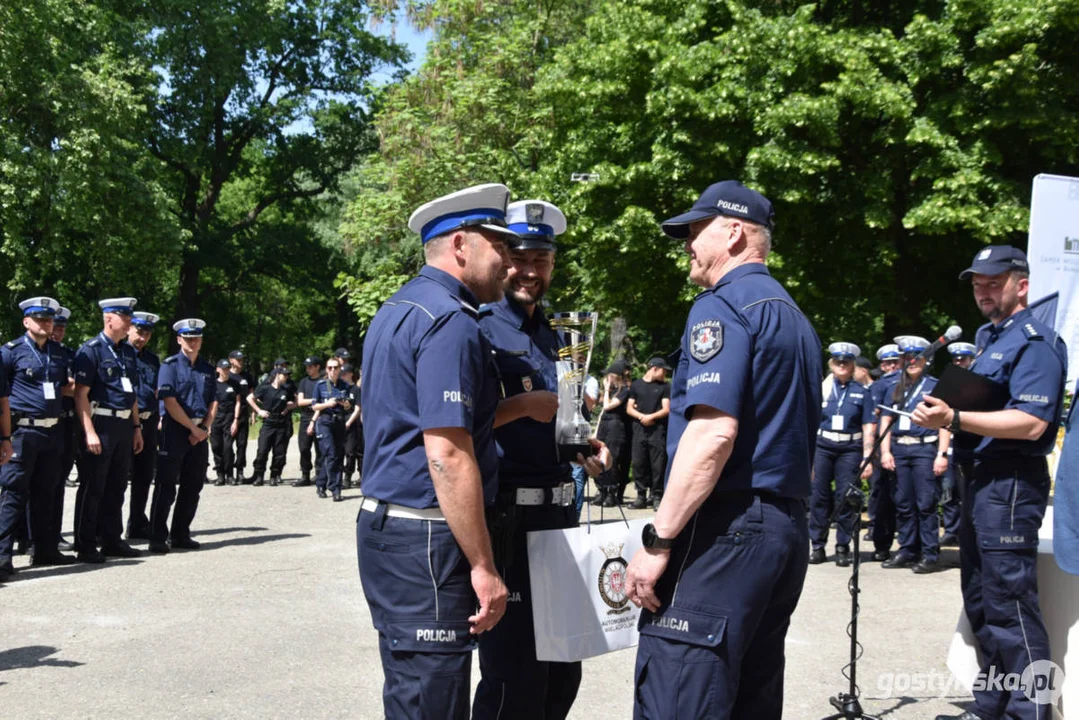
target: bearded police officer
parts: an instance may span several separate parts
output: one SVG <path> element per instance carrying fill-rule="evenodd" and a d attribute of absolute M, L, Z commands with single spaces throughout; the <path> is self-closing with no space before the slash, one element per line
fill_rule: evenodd
<path fill-rule="evenodd" d="M 954 409 L 931 395 L 915 408 L 913 422 L 932 429 L 949 428 L 958 434 L 954 453 L 958 485 L 964 492 L 960 530 L 961 583 L 965 611 L 978 642 L 983 676 L 1034 673 L 1033 686 L 1051 679 L 1030 665 L 1050 658 L 1048 637 L 1039 606 L 1036 575 L 1038 536 L 1051 488 L 1046 456 L 1054 446 L 1062 411 L 1067 358 L 1063 343 L 1028 310 L 1029 266 L 1024 252 L 1009 246 L 990 246 L 980 251 L 959 279 L 971 279 L 975 301 L 988 322 L 977 332 L 977 356 L 969 370 L 1006 388 L 1007 402 L 1000 411 L 970 412 Z M 1022 688 L 1002 688 L 999 683 L 985 682 L 974 693 L 974 707 L 958 717 L 968 720 L 995 720 L 999 718 L 1048 718 L 1050 706 L 1029 700 Z"/>
<path fill-rule="evenodd" d="M 505 611 L 507 590 L 494 564 L 484 513 L 496 496 L 498 466 L 493 427 L 498 400 L 497 377 L 492 351 L 478 324 L 480 303 L 500 300 L 508 265 L 505 242 L 515 237 L 504 222 L 509 192 L 505 185 L 487 184 L 462 190 L 423 205 L 413 213 L 408 225 L 423 241 L 426 267 L 379 308 L 366 337 L 362 365 L 369 379 L 361 390 L 366 450 L 362 469 L 365 497 L 356 527 L 361 582 L 378 636 L 385 679 L 383 694 L 385 716 L 392 720 L 429 715 L 456 720 L 469 718 L 471 655 L 477 636 L 495 626 Z"/>
<path fill-rule="evenodd" d="M 139 409 L 139 422 L 142 427 L 143 448 L 132 460 L 129 511 L 126 531 L 128 539 L 149 539 L 149 519 L 146 514 L 149 495 L 157 463 L 160 419 L 157 396 L 157 385 L 160 362 L 159 356 L 147 347 L 160 316 L 151 312 L 135 311 L 132 316 L 131 326 L 128 332 L 128 342 L 136 351 L 136 368 L 139 380 L 136 386 L 136 397 Z"/>
<path fill-rule="evenodd" d="M 63 442 L 59 420 L 62 411 L 61 394 L 68 382 L 68 361 L 59 344 L 51 339 L 54 315 L 60 306 L 54 298 L 34 297 L 20 302 L 26 333 L 0 347 L 0 366 L 5 377 L 0 388 L 9 390 L 10 427 L 0 439 L 0 456 L 11 458 L 0 470 L 0 583 L 13 574 L 12 559 L 14 534 L 29 505 L 29 533 L 34 545 L 33 565 L 57 565 L 74 563 L 76 558 L 61 554 L 57 548 L 58 529 L 55 525 L 54 505 L 58 490 Z"/>
<path fill-rule="evenodd" d="M 83 463 L 75 510 L 75 542 L 79 561 L 94 563 L 104 562 L 105 556 L 136 557 L 141 554 L 122 540 L 123 525 L 122 510 L 133 454 L 141 452 L 144 443 L 136 398 L 136 386 L 139 380 L 135 350 L 126 342 L 136 298 L 124 297 L 101 300 L 98 304 L 103 314 L 103 330 L 79 349 L 75 358 L 76 410 L 85 440 Z M 102 543 L 101 552 L 97 547 L 98 537 Z"/>
<path fill-rule="evenodd" d="M 203 319 L 191 318 L 178 321 L 173 326 L 181 351 L 163 360 L 158 379 L 158 391 L 163 419 L 161 443 L 152 505 L 150 551 L 160 555 L 172 549 L 196 550 L 201 545 L 190 537 L 190 526 L 197 510 L 200 493 L 205 483 L 208 463 L 208 431 L 217 410 L 213 366 L 198 357 L 206 324 Z M 171 531 L 168 521 L 174 499 L 177 505 L 172 515 Z"/>
<path fill-rule="evenodd" d="M 811 326 L 784 288 L 770 276 L 764 263 L 769 253 L 774 214 L 769 200 L 733 180 L 709 186 L 691 210 L 662 224 L 665 234 L 684 241 L 690 260 L 690 280 L 703 287 L 690 312 L 673 378 L 668 445 L 672 460 L 665 493 L 654 522 L 644 528 L 644 548 L 634 556 L 627 573 L 628 598 L 643 607 L 635 677 L 635 718 L 710 717 L 781 718 L 783 703 L 784 639 L 806 575 L 808 534 L 805 508 L 821 406 L 821 345 Z"/>
<path fill-rule="evenodd" d="M 567 229 L 564 214 L 548 201 L 526 200 L 508 205 L 507 226 L 521 237 L 508 240 L 510 268 L 505 281 L 505 298 L 488 306 L 479 323 L 494 348 L 503 398 L 494 422 L 499 455 L 499 486 L 494 529 L 497 567 L 504 578 L 511 598 L 502 623 L 480 637 L 479 659 L 482 676 L 474 699 L 473 720 L 503 717 L 544 720 L 566 718 L 581 682 L 581 664 L 537 661 L 526 538 L 529 531 L 576 527 L 578 514 L 575 505 L 575 488 L 568 459 L 558 457 L 554 418 L 558 406 L 556 365 L 562 343 L 539 305 L 549 287 L 555 263 L 555 238 Z M 601 471 L 595 459 L 585 465 Z"/>

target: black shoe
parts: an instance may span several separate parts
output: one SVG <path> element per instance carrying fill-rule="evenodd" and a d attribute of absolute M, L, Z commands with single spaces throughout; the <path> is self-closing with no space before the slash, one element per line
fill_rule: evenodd
<path fill-rule="evenodd" d="M 279 477 L 271 476 L 269 481 L 269 485 L 272 487 L 277 487 L 280 483 L 280 479 Z"/>
<path fill-rule="evenodd" d="M 218 475 L 213 485 L 216 487 L 220 487 L 225 485 L 226 483 L 224 476 Z"/>
<path fill-rule="evenodd" d="M 126 540 L 150 540 L 149 525 L 143 526 L 142 525 L 136 526 L 128 525 L 126 536 Z"/>
<path fill-rule="evenodd" d="M 121 540 L 116 542 L 108 544 L 102 547 L 102 552 L 105 556 L 110 557 L 132 558 L 141 557 L 142 553 Z"/>
<path fill-rule="evenodd" d="M 889 569 L 893 569 L 908 568 L 915 564 L 915 558 L 909 555 L 899 552 L 888 560 L 882 563 L 882 568 Z"/>
<path fill-rule="evenodd" d="M 254 478 L 251 482 L 252 486 L 261 486 L 265 483 L 264 482 L 261 476 L 259 476 Z"/>
<path fill-rule="evenodd" d="M 957 536 L 951 534 L 947 534 L 941 539 L 940 544 L 942 546 L 947 546 L 951 547 L 958 546 L 959 542 Z"/>
<path fill-rule="evenodd" d="M 57 544 L 57 550 L 60 552 L 73 552 L 74 548 L 73 544 L 67 541 L 60 539 Z"/>
<path fill-rule="evenodd" d="M 652 504 L 652 509 L 658 511 L 662 500 L 662 496 L 653 497 Z"/>
<path fill-rule="evenodd" d="M 823 564 L 826 560 L 826 554 L 824 548 L 813 548 L 810 554 L 809 560 L 809 564 Z"/>
<path fill-rule="evenodd" d="M 352 485 L 351 478 L 344 478 L 341 485 L 342 489 L 351 489 Z"/>
<path fill-rule="evenodd" d="M 312 484 L 310 479 L 304 478 L 293 483 L 293 487 L 308 487 Z"/>
<path fill-rule="evenodd" d="M 199 549 L 202 545 L 200 543 L 190 538 L 177 538 L 173 537 L 171 540 L 171 545 L 172 549 L 195 550 Z"/>
<path fill-rule="evenodd" d="M 15 574 L 15 570 L 13 566 L 9 564 L 0 565 L 0 582 L 6 582 Z"/>
<path fill-rule="evenodd" d="M 327 498 L 327 494 L 325 489 L 321 488 L 317 488 L 317 495 L 320 499 L 324 499 Z"/>
<path fill-rule="evenodd" d="M 937 715 L 935 720 L 982 720 L 981 717 L 971 712 L 967 711 L 959 715 Z"/>
<path fill-rule="evenodd" d="M 31 566 L 37 567 L 60 566 L 76 565 L 79 561 L 76 557 L 69 555 L 65 555 L 58 552 L 41 555 L 36 554 L 31 557 Z"/>
<path fill-rule="evenodd" d="M 78 562 L 92 564 L 102 564 L 106 562 L 106 556 L 96 549 L 95 548 L 81 550 L 77 553 L 76 558 Z"/>
<path fill-rule="evenodd" d="M 649 506 L 648 500 L 645 497 L 639 496 L 629 505 L 629 509 L 643 509 Z"/>
<path fill-rule="evenodd" d="M 871 542 L 873 538 L 872 537 L 872 531 L 866 531 L 861 539 L 866 542 Z"/>
<path fill-rule="evenodd" d="M 836 551 L 836 558 L 835 562 L 838 567 L 849 567 L 851 564 L 851 556 L 849 548 L 842 546 L 837 546 Z"/>
<path fill-rule="evenodd" d="M 883 562 L 888 560 L 890 556 L 890 551 L 884 550 L 879 550 L 872 553 L 871 559 L 876 562 Z"/>
<path fill-rule="evenodd" d="M 609 508 L 618 507 L 619 503 L 614 496 L 609 495 L 602 500 L 601 506 L 605 508 Z"/>
<path fill-rule="evenodd" d="M 938 560 L 928 560 L 923 558 L 910 569 L 916 574 L 928 574 L 936 572 L 939 569 Z"/>
<path fill-rule="evenodd" d="M 22 542 L 18 542 L 15 546 L 13 553 L 15 555 L 25 555 L 29 553 L 29 544 Z"/>
<path fill-rule="evenodd" d="M 163 541 L 150 541 L 148 548 L 149 552 L 156 554 L 167 554 L 170 550 L 168 543 Z"/>
<path fill-rule="evenodd" d="M 333 493 L 333 502 L 339 502 L 343 500 L 342 493 L 341 495 L 341 490 L 334 490 Z"/>

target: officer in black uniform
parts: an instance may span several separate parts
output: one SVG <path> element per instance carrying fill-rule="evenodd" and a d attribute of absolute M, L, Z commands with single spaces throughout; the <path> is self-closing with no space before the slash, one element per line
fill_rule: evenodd
<path fill-rule="evenodd" d="M 989 246 L 980 251 L 959 279 L 971 279 L 978 308 L 989 321 L 976 335 L 977 356 L 969 370 L 1006 388 L 1007 402 L 1002 409 L 988 413 L 955 410 L 941 400 L 928 395 L 915 409 L 912 420 L 925 428 L 950 429 L 956 436 L 954 455 L 958 485 L 963 494 L 960 534 L 961 583 L 965 611 L 979 646 L 983 681 L 974 694 L 974 708 L 957 717 L 963 720 L 1044 719 L 1053 713 L 1047 702 L 1060 675 L 1047 675 L 1051 651 L 1039 604 L 1036 573 L 1039 531 L 1047 506 L 1050 484 L 1046 455 L 1053 449 L 1062 413 L 1067 363 L 1065 344 L 1028 310 L 1029 266 L 1025 253 L 1011 246 Z M 985 681 L 990 671 L 998 677 L 1011 673 L 1025 677 L 1037 692 L 1033 702 L 1021 688 Z"/>
<path fill-rule="evenodd" d="M 288 389 L 287 385 L 290 372 L 287 365 L 276 367 L 271 371 L 268 382 L 261 385 L 246 399 L 252 410 L 257 413 L 263 420 L 259 435 L 257 452 L 253 468 L 254 478 L 253 485 L 261 487 L 265 475 L 267 460 L 272 449 L 273 453 L 269 482 L 270 486 L 278 486 L 285 466 L 291 419 L 291 411 L 295 405 L 294 396 Z"/>
<path fill-rule="evenodd" d="M 768 199 L 733 180 L 709 186 L 691 210 L 662 224 L 665 233 L 683 241 L 690 258 L 690 279 L 705 289 L 691 307 L 674 373 L 668 443 L 672 459 L 665 494 L 653 524 L 645 526 L 644 548 L 632 558 L 626 579 L 629 598 L 643 608 L 634 685 L 635 719 L 728 717 L 766 720 L 782 716 L 785 636 L 808 569 L 806 510 L 821 403 L 821 345 L 812 327 L 785 289 L 770 276 L 764 263 L 769 253 L 774 214 Z"/>
<path fill-rule="evenodd" d="M 612 457 L 613 468 L 596 478 L 598 492 L 591 504 L 606 507 L 615 507 L 622 504 L 624 492 L 629 480 L 630 460 L 630 442 L 632 435 L 632 422 L 626 414 L 630 383 L 627 379 L 629 375 L 629 368 L 624 360 L 618 359 L 604 370 L 604 386 L 600 402 L 601 414 L 598 422 L 596 435 L 598 439 L 606 444 Z"/>
<path fill-rule="evenodd" d="M 210 443 L 216 475 L 214 485 L 219 487 L 228 484 L 239 485 L 241 480 L 234 474 L 235 459 L 233 445 L 239 426 L 243 393 L 231 372 L 231 365 L 229 359 L 220 359 L 217 364 L 217 375 L 215 385 L 215 398 L 218 408 L 210 433 Z"/>
<path fill-rule="evenodd" d="M 240 413 L 236 432 L 233 437 L 234 445 L 234 466 L 235 478 L 238 484 L 245 481 L 244 474 L 247 458 L 246 453 L 250 428 L 250 408 L 246 401 L 247 396 L 255 389 L 255 384 L 249 373 L 244 370 L 246 356 L 241 350 L 234 350 L 228 355 L 232 370 L 231 377 L 240 395 Z"/>
<path fill-rule="evenodd" d="M 666 374 L 671 368 L 662 357 L 654 357 L 649 360 L 647 371 L 643 377 L 631 383 L 627 403 L 626 415 L 634 420 L 631 459 L 637 495 L 630 507 L 637 510 L 648 506 L 650 493 L 652 508 L 658 508 L 662 498 L 668 458 L 666 444 L 668 418 L 670 407 L 670 383 L 666 382 Z"/>
<path fill-rule="evenodd" d="M 349 387 L 349 399 L 353 408 L 345 421 L 344 464 L 342 486 L 345 490 L 353 487 L 352 476 L 358 467 L 362 469 L 362 458 L 363 454 L 361 386 L 357 379 L 353 366 L 347 363 L 342 366 L 341 377 Z M 360 487 L 360 481 L 356 480 L 356 487 Z"/>
<path fill-rule="evenodd" d="M 139 419 L 142 426 L 143 448 L 132 460 L 129 512 L 127 526 L 127 538 L 149 540 L 150 523 L 146 513 L 150 490 L 155 473 L 158 454 L 160 415 L 156 391 L 160 364 L 159 356 L 147 347 L 152 337 L 155 326 L 160 319 L 158 314 L 140 311 L 134 311 L 128 335 L 128 342 L 136 352 L 137 370 L 139 381 L 136 385 L 136 397 L 139 407 Z"/>
<path fill-rule="evenodd" d="M 78 559 L 83 562 L 103 563 L 106 556 L 138 557 L 141 553 L 122 540 L 123 525 L 122 510 L 133 454 L 141 453 L 144 442 L 136 397 L 136 388 L 139 378 L 135 351 L 127 342 L 135 298 L 125 297 L 99 300 L 104 326 L 102 332 L 82 345 L 75 358 L 76 410 L 85 441 L 83 458 L 85 474 L 81 476 L 75 506 L 75 542 Z M 100 537 L 101 551 L 96 547 Z"/>
<path fill-rule="evenodd" d="M 485 307 L 479 323 L 494 349 L 503 396 L 494 425 L 499 452 L 499 491 L 496 503 L 496 524 L 493 528 L 497 564 L 511 595 L 503 622 L 480 638 L 480 666 L 482 675 L 473 704 L 473 720 L 503 717 L 554 720 L 567 717 L 581 681 L 581 664 L 545 662 L 536 659 L 527 540 L 528 531 L 576 527 L 575 487 L 568 458 L 559 458 L 554 418 L 558 405 L 556 364 L 562 343 L 539 305 L 549 287 L 555 263 L 555 237 L 566 230 L 565 215 L 548 201 L 526 200 L 509 204 L 506 225 L 520 237 L 509 241 L 511 266 L 506 279 L 504 299 Z M 604 468 L 592 458 L 588 462 L 596 475 Z"/>
<path fill-rule="evenodd" d="M 212 423 L 217 410 L 213 367 L 199 358 L 205 321 L 193 317 L 173 323 L 181 351 L 165 359 L 159 372 L 158 391 L 163 419 L 161 442 L 151 513 L 151 535 L 149 550 L 162 555 L 172 549 L 196 550 L 201 545 L 190 537 L 190 526 L 197 510 L 201 489 L 205 483 L 208 461 L 208 428 Z M 176 503 L 171 529 L 168 522 L 174 499 Z"/>
<path fill-rule="evenodd" d="M 58 548 L 65 552 L 73 549 L 73 544 L 62 539 L 65 488 L 70 483 L 74 486 L 74 482 L 70 480 L 70 475 L 75 463 L 79 446 L 82 442 L 81 435 L 77 430 L 77 423 L 75 418 L 74 395 L 63 394 L 61 422 L 64 445 L 63 458 L 61 462 L 61 476 L 63 480 L 59 487 L 54 509 L 55 515 L 55 525 L 61 536 L 58 539 Z M 60 306 L 54 319 L 52 340 L 60 344 L 68 360 L 68 366 L 72 371 L 74 367 L 75 350 L 63 344 L 70 315 L 70 309 Z M 74 376 L 69 372 L 69 387 L 73 387 Z"/>
<path fill-rule="evenodd" d="M 12 564 L 14 534 L 29 505 L 29 533 L 34 545 L 33 564 L 38 566 L 76 563 L 75 557 L 61 554 L 56 546 L 59 530 L 55 525 L 55 502 L 59 484 L 63 482 L 60 473 L 63 445 L 59 421 L 62 410 L 61 393 L 69 381 L 67 359 L 59 344 L 51 340 L 54 316 L 60 305 L 50 297 L 34 297 L 20 302 L 26 333 L 0 347 L 0 364 L 4 377 L 0 390 L 9 390 L 10 427 L 5 431 L 0 424 L 0 457 L 10 458 L 0 469 L 0 582 L 7 580 L 14 571 Z"/>
<path fill-rule="evenodd" d="M 479 303 L 499 301 L 508 264 L 504 242 L 515 235 L 504 226 L 508 187 L 490 184 L 469 188 L 423 205 L 410 217 L 409 226 L 424 241 L 425 267 L 379 308 L 365 339 L 362 365 L 369 378 L 362 388 L 366 453 L 362 472 L 365 496 L 357 522 L 357 544 L 361 582 L 377 632 L 385 680 L 383 692 L 384 715 L 391 720 L 435 715 L 446 720 L 469 719 L 471 653 L 478 637 L 496 624 L 505 610 L 507 590 L 496 569 L 483 510 L 494 501 L 499 466 L 492 428 L 498 403 L 497 377 L 490 346 L 478 325 Z"/>
<path fill-rule="evenodd" d="M 315 387 L 321 378 L 322 360 L 316 356 L 309 356 L 304 360 L 306 376 L 297 384 L 296 404 L 299 409 L 299 421 L 297 442 L 300 458 L 301 479 L 293 484 L 297 487 L 311 486 L 312 454 L 312 448 L 315 455 L 315 468 L 321 467 L 321 456 L 313 432 L 308 433 L 308 428 L 312 426 L 314 412 L 311 408 Z"/>
<path fill-rule="evenodd" d="M 327 377 L 316 384 L 312 407 L 316 416 L 309 431 L 315 433 L 322 457 L 322 462 L 315 480 L 318 497 L 327 498 L 327 488 L 331 493 L 335 502 L 342 501 L 341 488 L 345 436 L 345 421 L 353 409 L 348 386 L 340 377 L 341 361 L 335 357 L 326 362 Z"/>

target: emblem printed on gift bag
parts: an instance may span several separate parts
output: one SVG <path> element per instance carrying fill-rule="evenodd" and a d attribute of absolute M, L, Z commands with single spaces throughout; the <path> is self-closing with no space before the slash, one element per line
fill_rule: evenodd
<path fill-rule="evenodd" d="M 607 615 L 616 615 L 629 612 L 626 588 L 627 562 L 622 556 L 623 543 L 612 543 L 599 546 L 607 559 L 602 566 L 599 573 L 598 582 L 599 593 L 604 603 L 613 609 L 607 611 Z"/>

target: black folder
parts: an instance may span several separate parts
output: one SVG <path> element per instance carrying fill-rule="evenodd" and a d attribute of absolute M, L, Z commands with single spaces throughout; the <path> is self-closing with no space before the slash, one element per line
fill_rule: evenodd
<path fill-rule="evenodd" d="M 930 394 L 946 402 L 950 407 L 963 411 L 979 411 L 984 412 L 1002 410 L 1011 397 L 1007 386 L 988 379 L 971 371 L 955 365 L 949 365 L 943 372 L 939 381 Z"/>

